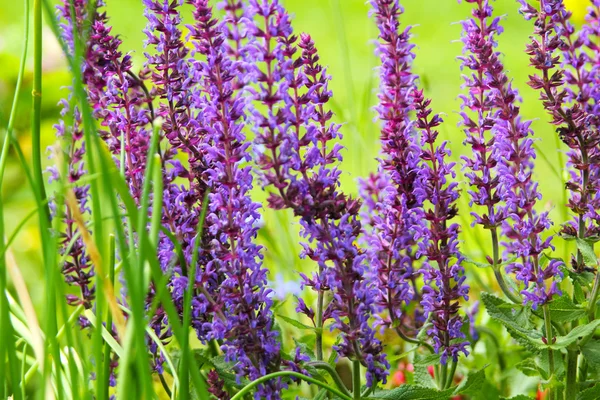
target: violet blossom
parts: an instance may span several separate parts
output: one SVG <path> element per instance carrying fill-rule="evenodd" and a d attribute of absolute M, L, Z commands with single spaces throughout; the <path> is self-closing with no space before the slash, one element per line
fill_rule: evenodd
<path fill-rule="evenodd" d="M 412 101 L 410 94 L 415 87 L 416 76 L 411 70 L 414 57 L 413 50 L 414 45 L 410 43 L 410 27 L 400 30 L 400 16 L 404 11 L 397 0 L 371 0 L 370 5 L 378 27 L 380 40 L 377 47 L 377 53 L 381 59 L 379 104 L 376 109 L 383 124 L 381 134 L 381 170 L 361 183 L 361 194 L 365 202 L 364 220 L 371 228 L 365 232 L 369 261 L 376 276 L 377 305 L 388 314 L 383 323 L 389 327 L 394 326 L 401 336 L 405 336 L 404 330 L 411 325 L 415 332 L 421 324 L 405 313 L 406 306 L 418 296 L 416 281 L 419 275 L 414 266 L 416 255 L 415 229 L 423 222 L 422 201 L 415 195 L 420 164 L 420 149 L 411 119 Z"/>
<path fill-rule="evenodd" d="M 423 164 L 419 171 L 420 189 L 417 195 L 426 199 L 424 217 L 428 224 L 418 232 L 418 254 L 426 257 L 421 268 L 425 284 L 422 290 L 422 298 L 421 302 L 427 317 L 431 320 L 432 326 L 427 332 L 432 338 L 435 351 L 441 354 L 441 363 L 446 364 L 449 357 L 456 362 L 460 353 L 468 355 L 466 337 L 462 331 L 463 319 L 458 313 L 460 307 L 459 302 L 461 298 L 467 300 L 469 287 L 465 285 L 464 268 L 462 264 L 464 257 L 460 252 L 458 246 L 459 225 L 450 221 L 458 214 L 457 203 L 459 194 L 454 171 L 455 163 L 447 161 L 450 154 L 446 141 L 436 145 L 439 133 L 436 129 L 444 120 L 437 114 L 432 114 L 430 106 L 431 100 L 424 98 L 422 90 L 415 90 L 411 93 L 416 111 L 416 126 L 421 133 L 422 158 Z"/>
<path fill-rule="evenodd" d="M 327 319 L 333 319 L 332 329 L 341 330 L 341 343 L 335 348 L 340 355 L 358 361 L 367 368 L 367 385 L 371 386 L 377 381 L 385 381 L 388 365 L 370 322 L 374 312 L 374 293 L 365 278 L 364 251 L 354 244 L 362 228 L 358 218 L 360 203 L 339 191 L 339 170 L 333 164 L 341 160 L 340 145 L 331 141 L 340 137 L 339 126 L 331 121 L 333 114 L 327 107 L 332 94 L 328 87 L 330 78 L 319 62 L 318 53 L 310 36 L 303 34 L 299 39 L 293 35 L 288 16 L 277 0 L 269 1 L 250 0 L 251 12 L 262 24 L 250 25 L 250 31 L 256 40 L 255 51 L 249 52 L 247 61 L 256 60 L 259 66 L 254 98 L 262 103 L 267 110 L 253 111 L 254 126 L 256 130 L 257 162 L 263 171 L 264 187 L 273 189 L 269 194 L 269 206 L 276 209 L 289 208 L 300 218 L 301 234 L 306 240 L 302 255 L 317 262 L 319 270 L 310 277 L 302 275 L 303 285 L 316 291 L 324 309 L 321 320 L 316 322 L 319 329 Z M 298 311 L 314 317 L 314 311 L 301 301 Z M 324 304 L 325 292 L 331 292 L 332 299 L 328 304 Z"/>
<path fill-rule="evenodd" d="M 535 19 L 535 30 L 526 51 L 530 58 L 531 65 L 538 70 L 537 74 L 531 75 L 528 84 L 533 88 L 540 91 L 540 96 L 545 108 L 552 118 L 552 124 L 556 126 L 560 138 L 569 148 L 570 180 L 565 184 L 570 196 L 567 206 L 575 215 L 574 219 L 563 226 L 561 233 L 567 237 L 577 237 L 584 240 L 596 236 L 598 229 L 596 209 L 598 209 L 596 193 L 598 189 L 600 174 L 594 173 L 594 167 L 600 160 L 598 146 L 600 139 L 595 123 L 596 117 L 587 113 L 586 106 L 579 103 L 579 98 L 583 100 L 589 95 L 585 88 L 587 79 L 581 73 L 580 58 L 577 53 L 582 44 L 571 39 L 573 32 L 569 24 L 570 13 L 566 11 L 563 2 L 559 0 L 541 0 L 539 11 L 525 0 L 520 0 L 522 12 L 526 19 Z M 577 257 L 573 257 L 572 262 L 573 269 L 580 272 L 587 267 L 579 251 Z M 572 66 L 575 73 L 565 71 L 561 66 L 559 50 L 566 51 L 568 63 Z M 565 84 L 570 82 L 581 84 L 581 92 L 577 94 L 565 88 Z"/>
<path fill-rule="evenodd" d="M 278 334 L 273 328 L 270 293 L 266 286 L 267 280 L 267 271 L 262 265 L 261 247 L 254 243 L 257 234 L 260 204 L 251 201 L 250 194 L 253 184 L 250 167 L 244 164 L 251 159 L 248 150 L 249 145 L 243 132 L 246 102 L 239 92 L 233 90 L 233 82 L 235 75 L 235 62 L 228 57 L 221 25 L 213 16 L 207 0 L 188 0 L 194 7 L 195 24 L 190 31 L 197 52 L 206 57 L 206 61 L 194 63 L 194 72 L 206 95 L 204 99 L 204 119 L 209 145 L 204 146 L 207 161 L 212 166 L 206 172 L 208 183 L 213 189 L 209 198 L 209 213 L 207 217 L 207 227 L 214 238 L 208 247 L 213 259 L 206 265 L 206 270 L 213 270 L 221 275 L 219 289 L 213 300 L 220 305 L 224 319 L 217 318 L 213 320 L 211 339 L 224 340 L 222 348 L 228 361 L 233 361 L 240 377 L 245 376 L 253 380 L 279 369 L 280 360 Z M 260 386 L 255 395 L 256 399 L 278 399 L 283 385 L 280 380 L 272 380 Z"/>

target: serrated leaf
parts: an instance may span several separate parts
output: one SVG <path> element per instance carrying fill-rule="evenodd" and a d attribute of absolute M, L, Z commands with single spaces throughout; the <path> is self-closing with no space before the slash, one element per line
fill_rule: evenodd
<path fill-rule="evenodd" d="M 432 388 L 436 388 L 437 386 L 434 380 L 430 374 L 427 367 L 439 363 L 440 357 L 438 354 L 432 354 L 424 357 L 419 355 L 420 354 L 415 354 L 414 363 L 413 361 L 414 369 L 414 374 L 413 376 L 414 382 L 422 387 Z"/>
<path fill-rule="evenodd" d="M 600 368 L 600 342 L 596 340 L 589 340 L 582 349 L 582 353 L 589 365 L 596 369 Z"/>
<path fill-rule="evenodd" d="M 569 296 L 561 296 L 559 297 L 555 297 L 554 300 L 549 303 L 550 316 L 552 321 L 561 323 L 570 322 L 576 320 L 585 316 L 587 311 L 581 307 L 574 304 Z"/>
<path fill-rule="evenodd" d="M 468 395 L 472 395 L 479 394 L 482 387 L 485 382 L 485 369 L 487 366 L 482 369 L 476 372 L 469 374 L 460 384 L 454 391 L 454 395 L 461 395 L 463 394 Z"/>
<path fill-rule="evenodd" d="M 531 358 L 528 358 L 516 364 L 516 368 L 520 371 L 525 375 L 531 377 L 540 376 L 540 372 L 541 372 L 535 361 Z M 547 380 L 547 377 L 543 378 Z"/>
<path fill-rule="evenodd" d="M 583 391 L 578 394 L 576 400 L 596 400 L 600 398 L 600 384 L 597 384 L 591 388 L 588 389 Z"/>
<path fill-rule="evenodd" d="M 417 385 L 406 384 L 392 390 L 386 391 L 379 391 L 371 395 L 370 398 L 376 399 L 399 400 L 447 400 L 452 396 L 454 389 L 448 389 L 443 391 L 439 391 L 431 388 L 428 388 Z"/>
<path fill-rule="evenodd" d="M 585 325 L 578 326 L 572 330 L 565 336 L 558 336 L 555 342 L 547 346 L 548 347 L 556 350 L 560 349 L 565 348 L 572 344 L 576 341 L 587 337 L 593 334 L 595 330 L 600 324 L 600 320 L 595 320 Z"/>
<path fill-rule="evenodd" d="M 297 320 L 278 314 L 277 313 L 276 317 L 291 325 L 297 328 L 302 329 L 312 330 L 316 330 L 316 328 L 311 326 L 306 325 Z"/>
<path fill-rule="evenodd" d="M 581 253 L 583 257 L 585 263 L 589 266 L 595 266 L 599 263 L 593 249 L 593 245 L 586 240 L 580 238 L 576 238 L 576 244 L 578 249 Z"/>
<path fill-rule="evenodd" d="M 300 341 L 295 338 L 293 338 L 294 342 L 298 348 L 300 348 L 301 353 L 306 355 L 311 359 L 309 360 L 313 361 L 317 358 L 316 357 L 311 347 L 310 347 L 305 343 Z M 295 350 L 293 350 L 292 359 L 295 357 Z"/>
<path fill-rule="evenodd" d="M 517 305 L 510 304 L 499 298 L 488 293 L 482 293 L 481 299 L 484 304 L 489 315 L 495 320 L 505 326 L 512 337 L 518 340 L 520 344 L 525 345 L 534 349 L 542 347 L 545 347 L 542 341 L 542 334 L 531 327 L 529 320 L 529 314 L 527 309 Z"/>

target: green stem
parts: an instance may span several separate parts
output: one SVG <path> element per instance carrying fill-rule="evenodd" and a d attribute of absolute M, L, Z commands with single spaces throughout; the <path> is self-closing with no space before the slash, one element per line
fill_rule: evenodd
<path fill-rule="evenodd" d="M 444 386 L 444 389 L 450 388 L 452 386 L 453 380 L 457 368 L 457 364 L 459 364 L 453 360 L 451 366 L 450 371 L 448 375 L 447 379 Z"/>
<path fill-rule="evenodd" d="M 422 346 L 428 349 L 431 353 L 432 354 L 436 353 L 435 352 L 434 348 L 429 343 L 422 341 L 421 340 L 409 337 L 401 331 L 400 327 L 396 327 L 395 330 L 401 339 L 408 343 L 415 344 Z"/>
<path fill-rule="evenodd" d="M 353 400 L 352 397 L 348 396 L 335 388 L 331 387 L 325 383 L 303 374 L 293 371 L 281 371 L 273 373 L 264 376 L 251 382 L 243 388 L 235 395 L 230 400 L 242 400 L 246 395 L 251 393 L 252 389 L 261 384 L 275 378 L 287 376 L 299 379 L 315 385 L 325 389 L 344 400 Z"/>
<path fill-rule="evenodd" d="M 590 322 L 595 319 L 596 310 L 596 306 L 598 299 L 599 292 L 600 286 L 600 272 L 597 272 L 595 277 L 594 284 L 590 298 L 588 306 L 588 317 Z"/>
<path fill-rule="evenodd" d="M 501 267 L 499 264 L 499 241 L 497 231 L 495 228 L 490 230 L 491 231 L 493 251 L 493 266 L 494 274 L 499 285 L 502 291 L 513 303 L 518 304 L 522 304 L 522 300 L 516 295 L 511 291 L 507 284 L 501 271 Z"/>
<path fill-rule="evenodd" d="M 438 387 L 442 390 L 445 388 L 447 379 L 448 371 L 448 363 L 443 363 L 445 364 L 441 364 L 441 366 L 438 378 Z"/>
<path fill-rule="evenodd" d="M 311 366 L 318 369 L 321 369 L 327 372 L 332 378 L 337 387 L 348 396 L 349 396 L 350 398 L 351 394 L 346 387 L 341 378 L 337 372 L 334 367 L 333 367 L 328 363 L 321 361 L 308 362 L 307 365 Z"/>
<path fill-rule="evenodd" d="M 567 357 L 567 369 L 565 399 L 575 399 L 577 396 L 577 377 L 578 359 L 578 355 L 577 351 L 572 350 L 568 350 Z"/>
<path fill-rule="evenodd" d="M 353 398 L 356 400 L 360 400 L 361 396 L 361 385 L 360 366 L 360 361 L 354 359 L 353 364 Z"/>
<path fill-rule="evenodd" d="M 546 335 L 547 344 L 551 344 L 553 339 L 552 330 L 552 326 L 549 311 L 548 305 L 546 303 L 543 307 L 544 320 Z M 552 349 L 548 349 L 549 369 L 551 379 L 554 375 L 554 355 Z M 550 388 L 548 394 L 548 400 L 555 400 L 555 394 L 553 388 Z"/>
<path fill-rule="evenodd" d="M 324 294 L 323 290 L 319 290 L 318 295 L 317 312 L 316 329 L 315 333 L 316 337 L 316 352 L 317 360 L 322 361 L 323 359 L 323 316 L 324 298 Z"/>

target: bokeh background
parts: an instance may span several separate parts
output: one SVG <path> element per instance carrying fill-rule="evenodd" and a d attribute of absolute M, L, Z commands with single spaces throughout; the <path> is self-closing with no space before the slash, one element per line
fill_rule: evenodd
<path fill-rule="evenodd" d="M 357 194 L 356 180 L 377 169 L 379 130 L 373 109 L 378 82 L 373 42 L 377 37 L 376 27 L 368 15 L 368 6 L 364 0 L 282 0 L 286 7 L 294 16 L 293 25 L 296 32 L 309 32 L 316 41 L 322 62 L 332 76 L 333 105 L 337 121 L 343 124 L 344 160 L 342 164 L 344 190 L 352 194 Z M 459 4 L 454 0 L 404 0 L 403 25 L 413 25 L 416 59 L 414 67 L 428 96 L 432 98 L 434 111 L 444 113 L 446 122 L 441 129 L 442 137 L 449 141 L 456 162 L 465 150 L 462 131 L 457 127 L 461 81 L 460 63 L 456 59 L 462 50 L 460 21 L 469 16 L 471 4 Z M 564 151 L 538 100 L 538 94 L 525 85 L 531 69 L 524 49 L 532 28 L 531 22 L 525 21 L 518 12 L 519 5 L 516 0 L 497 0 L 494 5 L 499 15 L 504 15 L 504 33 L 498 41 L 509 75 L 520 90 L 523 100 L 522 115 L 528 119 L 533 119 L 538 151 L 536 173 L 543 196 L 542 207 L 550 211 L 555 224 L 554 231 L 565 220 L 563 180 Z M 265 210 L 260 239 L 266 246 L 265 256 L 278 297 L 297 290 L 297 272 L 311 269 L 298 256 L 297 224 L 289 213 Z M 23 44 L 23 0 L 2 0 L 0 4 L 0 131 L 3 135 L 17 77 L 19 58 Z M 58 44 L 48 28 L 44 36 L 43 123 L 43 146 L 49 146 L 55 141 L 53 127 L 59 116 L 58 100 L 68 94 L 69 75 Z M 108 13 L 115 32 L 123 39 L 123 50 L 131 52 L 137 69 L 143 64 L 145 18 L 141 0 L 106 0 Z M 9 168 L 3 192 L 9 233 L 34 207 L 34 203 L 17 162 L 13 161 Z M 20 234 L 14 252 L 31 288 L 41 283 L 42 274 L 39 262 L 39 234 L 33 219 Z M 461 201 L 462 248 L 471 258 L 483 260 L 487 237 L 471 226 L 466 192 Z M 26 154 L 30 155 L 30 134 L 29 130 L 32 74 L 29 64 L 25 78 L 15 131 Z M 468 276 L 475 289 L 487 289 L 494 284 L 488 271 L 473 268 Z M 577 24 L 582 23 L 589 0 L 566 0 Z M 564 255 L 569 250 L 560 239 L 555 239 L 558 255 Z M 34 301 L 39 303 L 43 297 L 43 291 L 31 290 Z M 265 198 L 258 188 L 256 198 Z M 459 181 L 465 181 L 459 172 Z M 468 188 L 462 183 L 463 192 Z"/>

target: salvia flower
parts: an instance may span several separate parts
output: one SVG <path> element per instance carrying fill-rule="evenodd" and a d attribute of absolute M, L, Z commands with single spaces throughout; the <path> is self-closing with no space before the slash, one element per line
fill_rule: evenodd
<path fill-rule="evenodd" d="M 261 20 L 261 25 L 255 24 L 251 31 L 257 39 L 255 53 L 261 67 L 257 74 L 258 86 L 254 98 L 263 104 L 267 111 L 254 111 L 255 127 L 260 128 L 257 133 L 257 161 L 263 171 L 265 186 L 274 189 L 270 194 L 269 205 L 274 208 L 291 208 L 299 218 L 302 229 L 301 234 L 305 239 L 303 255 L 317 262 L 319 270 L 310 277 L 302 275 L 303 285 L 316 291 L 323 302 L 325 292 L 331 292 L 332 299 L 326 307 L 318 326 L 328 319 L 333 319 L 332 329 L 341 330 L 341 342 L 336 348 L 339 354 L 361 362 L 367 369 L 367 385 L 371 386 L 377 381 L 385 381 L 387 365 L 380 341 L 376 339 L 370 321 L 375 307 L 373 291 L 365 278 L 364 251 L 355 245 L 362 228 L 358 218 L 360 203 L 338 191 L 340 170 L 331 165 L 341 160 L 340 146 L 332 141 L 340 137 L 339 126 L 331 121 L 333 114 L 327 107 L 332 94 L 328 87 L 330 78 L 319 62 L 318 54 L 310 35 L 293 36 L 288 15 L 278 1 L 253 1 L 251 5 L 255 19 Z M 298 310 L 314 317 L 314 312 L 302 302 Z M 302 53 L 297 57 L 298 48 Z"/>
<path fill-rule="evenodd" d="M 251 159 L 248 150 L 249 145 L 243 132 L 245 99 L 233 89 L 235 62 L 228 57 L 221 25 L 213 16 L 207 0 L 189 0 L 194 7 L 195 24 L 192 28 L 191 35 L 197 52 L 206 57 L 205 61 L 195 63 L 194 67 L 197 80 L 206 92 L 204 110 L 205 127 L 211 145 L 205 145 L 206 157 L 211 167 L 206 172 L 209 184 L 213 189 L 210 195 L 207 225 L 214 238 L 210 245 L 210 251 L 213 258 L 205 268 L 216 271 L 222 276 L 215 302 L 221 305 L 224 319 L 214 318 L 211 339 L 224 340 L 222 347 L 228 361 L 234 361 L 239 376 L 247 376 L 251 379 L 256 379 L 278 369 L 280 361 L 278 335 L 272 326 L 271 302 L 266 284 L 267 270 L 262 267 L 261 247 L 253 242 L 257 235 L 260 205 L 252 201 L 249 195 L 252 188 L 253 180 L 249 166 L 242 165 Z M 262 385 L 255 395 L 257 399 L 278 399 L 282 384 L 278 379 Z"/>
<path fill-rule="evenodd" d="M 66 204 L 62 210 L 56 209 L 56 203 L 52 202 L 53 218 L 63 218 L 65 226 L 60 238 L 60 252 L 66 258 L 61 270 L 66 282 L 79 288 L 79 294 L 67 294 L 67 302 L 72 305 L 82 305 L 87 309 L 92 308 L 95 296 L 94 275 L 94 270 L 77 226 L 72 216 L 72 212 Z M 67 179 L 69 184 L 73 185 L 73 190 L 79 206 L 79 212 L 83 215 L 88 215 L 91 211 L 88 204 L 89 198 L 89 185 L 80 183 L 80 179 L 86 174 L 84 159 L 86 148 L 83 136 L 82 118 L 79 109 L 74 103 L 71 93 L 68 98 L 61 100 L 62 109 L 60 122 L 54 126 L 57 137 L 61 138 L 66 144 L 63 155 L 67 168 Z M 69 1 L 57 7 L 59 15 L 61 37 L 65 42 L 72 55 L 74 51 L 73 37 L 82 35 L 84 23 L 87 19 L 85 2 L 78 2 L 74 5 L 75 15 L 72 14 Z M 59 172 L 57 168 L 50 168 L 51 181 L 59 179 Z M 80 318 L 81 323 L 86 326 L 88 321 Z"/>
<path fill-rule="evenodd" d="M 552 278 L 561 275 L 554 260 L 543 269 L 539 261 L 540 254 L 551 247 L 551 236 L 544 239 L 542 235 L 552 225 L 546 212 L 539 215 L 535 210 L 535 204 L 542 197 L 532 176 L 535 156 L 530 121 L 522 121 L 520 117 L 519 96 L 506 75 L 498 53 L 495 49 L 497 45 L 494 37 L 502 32 L 497 18 L 490 21 L 494 11 L 487 0 L 475 0 L 476 6 L 473 10 L 473 19 L 464 23 L 469 49 L 473 56 L 463 61 L 478 71 L 469 82 L 478 82 L 471 90 L 470 107 L 479 109 L 480 120 L 493 134 L 490 144 L 495 159 L 488 166 L 487 179 L 479 179 L 481 191 L 490 194 L 488 206 L 491 215 L 495 208 L 496 216 L 502 216 L 501 220 L 486 219 L 489 228 L 494 230 L 502 222 L 502 231 L 509 240 L 504 243 L 506 259 L 514 260 L 506 266 L 507 271 L 515 273 L 516 277 L 525 287 L 521 292 L 524 303 L 530 303 L 535 308 L 548 302 L 557 291 L 556 283 Z M 485 147 L 479 144 L 473 148 L 475 153 Z M 491 193 L 489 182 L 494 182 L 495 191 Z M 477 126 L 475 122 L 469 122 L 468 126 Z M 546 285 L 546 280 L 552 280 L 550 286 Z M 478 161 L 486 160 L 482 155 Z"/>
<path fill-rule="evenodd" d="M 472 212 L 474 223 L 491 230 L 493 235 L 506 217 L 504 210 L 499 205 L 501 198 L 499 191 L 499 179 L 496 168 L 500 157 L 495 145 L 496 137 L 491 133 L 494 126 L 493 112 L 494 107 L 490 85 L 491 76 L 488 71 L 498 59 L 495 50 L 495 36 L 503 32 L 498 18 L 492 19 L 492 9 L 487 0 L 467 0 L 468 3 L 475 3 L 472 13 L 472 18 L 462 22 L 463 30 L 462 39 L 464 46 L 463 56 L 459 57 L 462 69 L 471 73 L 463 75 L 464 87 L 468 90 L 466 94 L 460 96 L 462 101 L 461 121 L 466 137 L 465 144 L 471 146 L 472 156 L 463 156 L 465 175 L 471 188 L 470 192 L 470 206 L 476 205 L 485 209 L 483 214 Z"/>
<path fill-rule="evenodd" d="M 425 284 L 422 291 L 422 304 L 427 317 L 431 320 L 432 326 L 427 332 L 432 338 L 435 350 L 441 355 L 441 361 L 444 365 L 450 357 L 456 362 L 461 352 L 468 355 L 466 347 L 468 343 L 462 330 L 463 319 L 458 313 L 460 307 L 459 302 L 461 298 L 468 300 L 468 287 L 465 283 L 464 269 L 462 265 L 463 257 L 458 248 L 459 225 L 451 222 L 458 212 L 456 203 L 459 195 L 454 171 L 455 163 L 447 161 L 450 154 L 446 142 L 436 144 L 439 132 L 435 129 L 444 121 L 438 114 L 432 114 L 430 106 L 431 100 L 425 99 L 421 90 L 414 90 L 412 95 L 417 117 L 416 127 L 421 131 L 422 159 L 423 165 L 419 172 L 419 178 L 422 182 L 420 196 L 427 200 L 425 207 L 425 218 L 428 224 L 418 232 L 419 253 L 426 257 L 422 267 L 422 272 Z"/>
<path fill-rule="evenodd" d="M 573 70 L 580 71 L 580 59 L 577 55 L 577 49 L 582 45 L 571 40 L 572 31 L 568 21 L 570 13 L 566 11 L 563 2 L 558 0 L 541 0 L 539 10 L 524 0 L 520 0 L 522 12 L 527 19 L 535 19 L 535 31 L 526 51 L 530 58 L 531 65 L 537 69 L 538 73 L 530 76 L 529 86 L 540 91 L 540 96 L 545 108 L 552 118 L 552 123 L 556 125 L 560 138 L 569 148 L 569 162 L 571 169 L 570 179 L 566 184 L 570 197 L 567 205 L 575 215 L 575 219 L 562 227 L 563 235 L 585 239 L 597 235 L 596 208 L 596 197 L 599 175 L 593 172 L 593 166 L 600 162 L 598 150 L 599 137 L 594 116 L 589 114 L 576 97 L 589 95 L 585 91 L 575 96 L 564 87 L 567 79 L 584 83 L 583 76 L 576 77 L 578 73 L 565 75 L 565 71 L 561 66 L 559 51 L 566 49 L 569 63 L 574 63 Z M 581 271 L 586 267 L 583 258 L 579 252 L 577 258 L 572 259 L 573 269 Z"/>
<path fill-rule="evenodd" d="M 418 276 L 414 266 L 416 256 L 415 227 L 422 223 L 422 200 L 416 197 L 417 176 L 420 165 L 420 149 L 411 119 L 412 101 L 410 94 L 415 87 L 416 76 L 411 70 L 414 55 L 412 51 L 414 45 L 410 43 L 410 27 L 400 30 L 400 15 L 404 11 L 397 0 L 371 0 L 370 5 L 379 30 L 379 41 L 377 51 L 381 61 L 379 103 L 376 109 L 383 124 L 381 134 L 381 167 L 379 172 L 360 184 L 366 207 L 363 216 L 371 228 L 366 234 L 369 262 L 376 273 L 377 303 L 390 316 L 383 322 L 387 326 L 395 325 L 400 334 L 410 323 L 402 309 L 417 296 L 415 282 Z"/>

